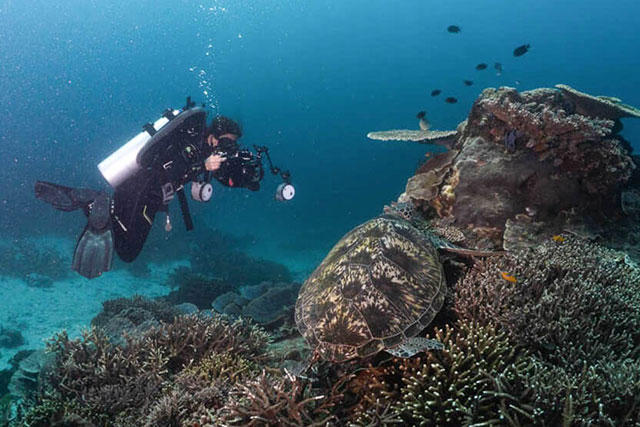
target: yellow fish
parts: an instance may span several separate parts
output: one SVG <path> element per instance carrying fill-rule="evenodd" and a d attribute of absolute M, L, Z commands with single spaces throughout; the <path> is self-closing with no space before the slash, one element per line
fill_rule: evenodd
<path fill-rule="evenodd" d="M 551 238 L 556 242 L 561 243 L 565 241 L 565 238 L 559 235 L 555 235 Z"/>
<path fill-rule="evenodd" d="M 512 283 L 517 283 L 517 279 L 513 275 L 509 275 L 509 274 L 505 272 L 501 272 L 501 277 L 505 280 Z"/>

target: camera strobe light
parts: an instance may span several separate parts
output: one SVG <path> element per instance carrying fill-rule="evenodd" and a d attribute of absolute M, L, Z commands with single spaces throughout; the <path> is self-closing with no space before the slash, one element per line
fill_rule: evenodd
<path fill-rule="evenodd" d="M 213 191 L 213 187 L 210 183 L 204 182 L 197 182 L 193 181 L 191 187 L 191 195 L 194 200 L 201 202 L 208 202 L 212 197 Z"/>
<path fill-rule="evenodd" d="M 276 200 L 281 201 L 288 201 L 294 198 L 295 194 L 295 189 L 293 185 L 285 183 L 281 183 L 277 188 L 275 195 Z"/>

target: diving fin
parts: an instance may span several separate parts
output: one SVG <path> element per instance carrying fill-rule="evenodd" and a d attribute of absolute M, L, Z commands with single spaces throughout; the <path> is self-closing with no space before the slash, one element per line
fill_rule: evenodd
<path fill-rule="evenodd" d="M 102 273 L 111 269 L 113 259 L 114 241 L 114 236 L 111 224 L 111 199 L 109 195 L 101 191 L 88 206 L 88 222 L 76 245 L 73 258 L 72 269 L 76 271 L 83 276 L 90 279 L 100 276 Z"/>
<path fill-rule="evenodd" d="M 111 228 L 101 231 L 102 232 L 91 229 L 88 224 L 77 243 L 74 253 L 72 269 L 88 279 L 99 277 L 102 273 L 111 269 L 113 257 L 113 249 L 114 245 L 113 238 L 113 232 Z"/>
<path fill-rule="evenodd" d="M 52 205 L 55 209 L 68 212 L 69 211 L 86 208 L 99 195 L 103 193 L 95 190 L 80 188 L 73 188 L 42 181 L 37 181 L 34 188 L 36 197 L 41 200 Z"/>

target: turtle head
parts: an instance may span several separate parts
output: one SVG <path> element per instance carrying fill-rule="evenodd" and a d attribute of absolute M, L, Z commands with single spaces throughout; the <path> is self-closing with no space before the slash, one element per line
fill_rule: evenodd
<path fill-rule="evenodd" d="M 416 209 L 412 201 L 404 201 L 392 202 L 388 205 L 385 205 L 383 209 L 383 214 L 398 217 L 412 223 L 417 219 L 419 214 Z"/>

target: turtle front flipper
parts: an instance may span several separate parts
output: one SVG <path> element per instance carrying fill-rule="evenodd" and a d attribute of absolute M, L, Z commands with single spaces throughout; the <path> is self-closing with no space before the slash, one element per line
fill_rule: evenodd
<path fill-rule="evenodd" d="M 443 344 L 436 340 L 424 338 L 425 337 L 413 337 L 407 339 L 398 345 L 384 350 L 386 351 L 394 356 L 402 358 L 409 358 L 422 351 L 437 350 L 441 350 L 444 348 Z"/>
<path fill-rule="evenodd" d="M 472 249 L 464 248 L 453 244 L 439 237 L 429 233 L 428 236 L 431 241 L 437 249 L 461 255 L 466 256 L 488 257 L 491 256 L 502 256 L 507 253 L 504 251 L 492 251 Z"/>

